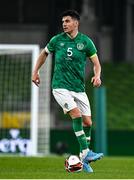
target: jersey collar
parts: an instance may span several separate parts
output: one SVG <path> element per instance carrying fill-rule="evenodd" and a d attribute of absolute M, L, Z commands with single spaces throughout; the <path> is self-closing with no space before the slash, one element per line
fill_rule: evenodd
<path fill-rule="evenodd" d="M 79 33 L 78 31 L 75 36 L 75 37 L 72 38 L 67 32 L 66 34 L 69 38 L 73 40 L 76 39 Z"/>

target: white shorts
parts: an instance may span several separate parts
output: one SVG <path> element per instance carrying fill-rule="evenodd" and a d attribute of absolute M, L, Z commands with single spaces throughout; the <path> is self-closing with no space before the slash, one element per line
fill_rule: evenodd
<path fill-rule="evenodd" d="M 88 98 L 85 92 L 77 92 L 79 93 L 72 91 L 70 91 L 66 89 L 53 89 L 53 91 L 52 91 L 55 98 L 58 103 L 63 109 L 64 112 L 68 112 L 73 109 L 77 107 L 80 109 L 82 115 L 91 116 L 91 112 L 90 105 Z"/>

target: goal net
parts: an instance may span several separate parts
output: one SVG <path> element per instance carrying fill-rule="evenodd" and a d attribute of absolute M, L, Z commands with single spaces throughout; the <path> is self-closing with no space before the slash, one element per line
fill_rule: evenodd
<path fill-rule="evenodd" d="M 39 153 L 48 154 L 49 152 L 49 146 L 50 114 L 50 83 L 51 65 L 51 61 L 47 60 L 45 66 L 41 70 L 40 75 L 42 80 L 40 88 L 36 87 L 31 81 L 32 70 L 36 62 L 37 58 L 39 54 L 39 45 L 11 45 L 1 44 L 0 47 L 0 153 L 16 153 L 30 155 L 38 155 Z M 43 74 L 46 78 L 42 78 Z"/>

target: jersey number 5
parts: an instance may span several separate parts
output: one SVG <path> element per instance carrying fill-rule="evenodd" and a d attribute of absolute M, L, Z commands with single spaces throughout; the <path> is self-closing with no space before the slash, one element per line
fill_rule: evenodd
<path fill-rule="evenodd" d="M 73 55 L 72 48 L 70 46 L 67 50 L 67 56 L 69 57 Z"/>

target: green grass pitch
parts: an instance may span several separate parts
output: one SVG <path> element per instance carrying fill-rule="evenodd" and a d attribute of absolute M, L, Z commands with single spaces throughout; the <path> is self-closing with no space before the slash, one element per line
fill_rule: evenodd
<path fill-rule="evenodd" d="M 102 159 L 93 163 L 91 163 L 92 168 L 94 169 L 94 173 L 87 173 L 83 172 L 77 173 L 69 173 L 65 171 L 64 167 L 64 163 L 65 157 L 56 156 L 44 157 L 2 157 L 1 155 L 0 160 L 0 179 L 133 179 L 134 177 L 134 157 L 105 157 Z"/>

